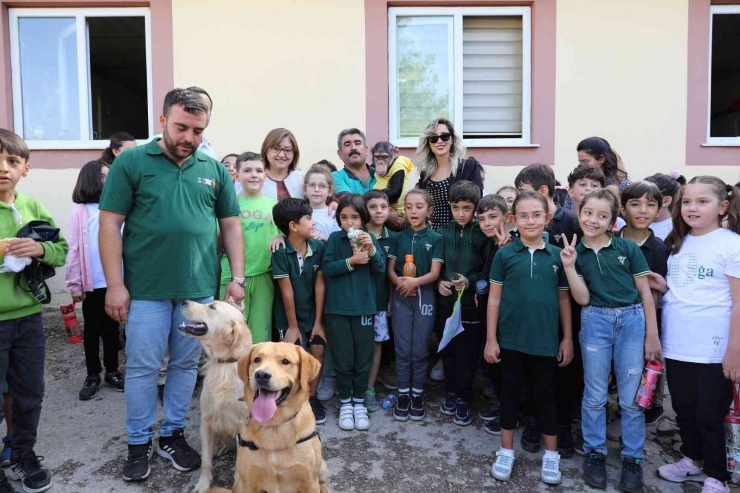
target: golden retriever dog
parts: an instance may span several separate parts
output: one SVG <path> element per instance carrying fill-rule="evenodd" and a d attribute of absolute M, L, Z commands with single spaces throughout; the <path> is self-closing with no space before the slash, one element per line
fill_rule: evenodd
<path fill-rule="evenodd" d="M 199 480 L 192 491 L 196 493 L 206 493 L 212 484 L 212 464 L 214 456 L 227 450 L 233 450 L 235 446 L 235 438 L 248 414 L 247 405 L 242 401 L 243 383 L 239 376 L 237 363 L 239 359 L 248 354 L 252 347 L 252 338 L 251 333 L 245 322 L 244 314 L 234 306 L 224 302 L 216 301 L 206 305 L 188 301 L 182 305 L 182 314 L 191 322 L 182 324 L 179 328 L 181 334 L 199 339 L 209 359 L 204 368 L 205 376 L 200 398 L 201 416 L 200 432 L 201 440 L 201 470 Z"/>
<path fill-rule="evenodd" d="M 241 427 L 237 442 L 236 478 L 232 490 L 213 488 L 210 493 L 324 493 L 330 491 L 326 485 L 330 473 L 322 455 L 322 451 L 313 413 L 308 402 L 309 382 L 319 375 L 320 363 L 301 347 L 293 344 L 268 342 L 254 345 L 249 354 L 238 362 L 239 377 L 244 381 L 244 400 L 247 404 L 250 412 L 249 418 Z"/>

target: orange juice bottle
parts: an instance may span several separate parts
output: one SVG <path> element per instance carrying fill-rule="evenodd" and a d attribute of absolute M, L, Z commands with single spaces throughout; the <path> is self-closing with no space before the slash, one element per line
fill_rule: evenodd
<path fill-rule="evenodd" d="M 405 257 L 405 262 L 403 266 L 402 273 L 404 277 L 417 278 L 417 271 L 416 266 L 414 262 L 414 258 L 412 254 L 406 254 Z"/>

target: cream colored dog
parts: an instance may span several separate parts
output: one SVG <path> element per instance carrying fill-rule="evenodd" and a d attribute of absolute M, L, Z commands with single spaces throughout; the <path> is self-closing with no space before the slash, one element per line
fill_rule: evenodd
<path fill-rule="evenodd" d="M 247 406 L 242 400 L 243 394 L 243 383 L 239 376 L 237 361 L 243 356 L 248 355 L 252 347 L 252 336 L 241 311 L 230 304 L 218 301 L 205 305 L 188 301 L 183 304 L 182 313 L 192 323 L 184 323 L 179 329 L 182 334 L 196 338 L 200 341 L 209 359 L 204 369 L 205 376 L 200 398 L 201 416 L 200 434 L 201 438 L 201 469 L 199 481 L 192 491 L 196 493 L 207 493 L 212 482 L 212 464 L 213 456 L 235 448 L 235 438 L 248 413 Z"/>

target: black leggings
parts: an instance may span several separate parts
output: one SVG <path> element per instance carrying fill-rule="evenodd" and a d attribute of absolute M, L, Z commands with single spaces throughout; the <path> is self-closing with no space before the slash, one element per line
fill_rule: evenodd
<path fill-rule="evenodd" d="M 556 357 L 549 357 L 532 355 L 513 350 L 501 349 L 500 358 L 502 389 L 500 408 L 500 423 L 502 429 L 512 430 L 516 428 L 520 398 L 525 386 L 525 381 L 531 382 L 531 386 L 534 390 L 534 396 L 542 423 L 542 431 L 544 435 L 553 436 L 557 435 L 557 412 L 554 391 L 555 386 L 554 378 L 557 361 Z"/>
<path fill-rule="evenodd" d="M 681 453 L 692 460 L 704 460 L 703 472 L 709 477 L 722 481 L 730 481 L 731 473 L 726 471 L 726 455 L 724 425 L 724 418 L 728 411 L 733 399 L 732 382 L 724 377 L 722 363 L 710 364 L 694 363 L 665 359 L 668 378 L 668 385 L 682 441 Z"/>
<path fill-rule="evenodd" d="M 101 337 L 103 342 L 104 365 L 107 373 L 118 372 L 119 330 L 119 324 L 105 313 L 105 304 L 106 288 L 101 288 L 85 293 L 86 297 L 82 304 L 82 309 L 84 320 L 84 346 L 87 371 L 88 375 L 100 374 L 102 370 L 99 355 L 99 347 Z"/>

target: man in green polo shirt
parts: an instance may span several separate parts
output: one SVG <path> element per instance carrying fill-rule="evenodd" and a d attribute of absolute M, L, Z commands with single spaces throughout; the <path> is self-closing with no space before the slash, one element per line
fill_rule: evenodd
<path fill-rule="evenodd" d="M 170 356 L 163 402 L 165 418 L 159 428 L 158 455 L 169 459 L 177 470 L 186 471 L 200 467 L 200 456 L 187 443 L 184 437 L 185 422 L 196 380 L 198 361 L 202 349 L 199 341 L 184 336 L 176 329 L 185 321 L 180 308 L 187 299 L 205 304 L 212 301 L 217 279 L 217 223 L 220 228 L 232 272 L 244 272 L 244 247 L 237 201 L 231 179 L 223 165 L 197 150 L 208 122 L 208 106 L 198 95 L 189 90 L 175 89 L 166 94 L 161 122 L 164 137 L 121 155 L 109 173 L 100 203 L 100 254 L 107 282 L 106 311 L 113 319 L 127 324 L 126 424 L 129 454 L 123 468 L 123 480 L 134 481 L 146 479 L 150 473 L 149 462 L 153 449 L 153 429 L 157 415 L 157 377 L 166 349 Z M 240 304 L 244 296 L 243 279 L 233 278 L 226 291 L 226 298 Z"/>
<path fill-rule="evenodd" d="M 345 194 L 350 193 L 363 195 L 373 188 L 376 183 L 375 172 L 374 168 L 366 163 L 368 149 L 365 134 L 357 128 L 349 128 L 341 131 L 337 141 L 338 149 L 337 154 L 344 164 L 344 168 L 332 173 L 334 180 L 334 189 L 337 199 Z"/>

